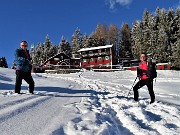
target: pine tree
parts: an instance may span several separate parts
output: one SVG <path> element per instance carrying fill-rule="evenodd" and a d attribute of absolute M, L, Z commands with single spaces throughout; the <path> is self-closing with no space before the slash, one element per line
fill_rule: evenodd
<path fill-rule="evenodd" d="M 67 56 L 71 57 L 71 49 L 70 45 L 68 41 L 64 39 L 64 38 L 62 35 L 61 41 L 58 47 L 58 53 L 61 53 L 62 52 L 66 54 Z"/>
<path fill-rule="evenodd" d="M 178 21 L 179 19 L 178 14 L 177 14 L 173 11 L 174 10 L 170 8 L 167 13 L 167 17 L 169 24 L 169 30 L 168 28 L 169 32 L 169 38 L 168 51 L 167 49 L 168 53 L 168 61 L 171 62 L 172 62 L 173 49 L 172 48 L 174 44 L 176 44 L 175 42 L 178 40 L 177 35 L 178 31 L 179 27 L 178 29 L 179 25 L 178 27 L 179 23 Z"/>
<path fill-rule="evenodd" d="M 168 9 L 170 10 L 166 13 L 165 9 L 160 9 L 159 6 L 156 10 L 156 14 L 154 17 L 146 10 L 145 9 L 142 21 L 136 22 L 133 26 L 131 34 L 132 34 L 132 38 L 133 44 L 132 48 L 135 58 L 139 54 L 143 52 L 145 52 L 151 55 L 151 57 L 157 60 L 159 61 L 157 62 L 168 62 L 172 56 L 172 51 L 171 47 L 176 40 L 177 39 L 173 36 L 177 28 L 174 20 L 174 13 L 172 9 Z"/>
<path fill-rule="evenodd" d="M 45 61 L 51 57 L 52 57 L 57 54 L 57 49 L 52 43 L 50 40 L 49 36 L 47 35 L 45 39 L 44 48 L 44 56 L 43 60 Z"/>
<path fill-rule="evenodd" d="M 72 52 L 70 44 L 66 39 L 65 46 L 65 54 L 70 57 L 72 57 Z"/>
<path fill-rule="evenodd" d="M 169 21 L 168 20 L 167 14 L 165 10 L 166 9 L 161 9 L 160 12 L 159 11 L 157 15 L 159 16 L 158 31 L 159 31 L 157 39 L 158 39 L 157 43 L 156 52 L 156 59 L 158 59 L 158 62 L 168 62 L 169 56 L 168 57 L 169 53 L 168 55 L 168 49 L 170 45 L 170 26 L 171 26 Z"/>
<path fill-rule="evenodd" d="M 145 49 L 147 54 L 151 54 L 152 53 L 150 48 L 152 47 L 152 37 L 151 33 L 152 35 L 151 31 L 152 31 L 151 23 L 153 23 L 152 20 L 152 15 L 146 10 L 145 9 L 142 21 L 143 27 L 142 34 L 143 32 L 143 45 Z"/>
<path fill-rule="evenodd" d="M 167 52 L 168 37 L 166 32 L 165 31 L 164 26 L 160 26 L 162 27 L 159 27 L 159 31 L 158 35 L 157 39 L 158 38 L 156 50 L 156 54 L 155 59 L 159 62 L 167 62 L 168 53 Z"/>
<path fill-rule="evenodd" d="M 153 17 L 152 14 L 149 18 L 148 25 L 149 41 L 149 46 L 147 52 L 148 55 L 154 60 L 155 60 L 156 52 L 157 44 L 158 38 L 157 40 L 158 34 L 159 32 L 157 27 L 159 22 L 158 23 L 158 19 L 155 17 Z"/>
<path fill-rule="evenodd" d="M 56 55 L 57 53 L 57 47 L 56 46 L 52 44 L 49 49 L 49 58 L 50 58 Z"/>
<path fill-rule="evenodd" d="M 172 66 L 177 69 L 180 69 L 180 34 L 178 35 L 179 37 L 175 43 L 172 48 L 173 52 L 173 56 L 172 54 L 173 58 Z"/>
<path fill-rule="evenodd" d="M 143 53 L 141 52 L 146 52 L 146 49 L 143 45 L 143 32 L 142 34 L 143 29 L 143 25 L 141 21 L 137 21 L 137 23 L 136 21 L 132 28 L 131 34 L 132 40 L 132 51 L 135 58 L 139 58 L 139 54 Z"/>
<path fill-rule="evenodd" d="M 8 65 L 5 57 L 1 57 L 3 58 L 0 58 L 0 67 L 8 68 Z"/>
<path fill-rule="evenodd" d="M 121 58 L 132 58 L 133 56 L 132 57 L 132 52 L 131 47 L 132 49 L 131 40 L 131 30 L 128 25 L 128 24 L 125 23 L 125 25 L 124 23 L 121 29 L 121 33 L 120 48 L 120 54 Z"/>
<path fill-rule="evenodd" d="M 44 60 L 44 48 L 42 43 L 37 43 L 39 44 L 35 47 L 35 51 L 33 57 L 32 56 L 33 65 L 39 66 L 43 64 Z"/>
<path fill-rule="evenodd" d="M 97 40 L 95 36 L 95 34 L 96 33 L 92 32 L 89 38 L 89 43 L 90 47 L 97 47 L 98 45 Z"/>
<path fill-rule="evenodd" d="M 0 67 L 3 67 L 4 63 L 3 64 L 3 60 L 4 59 L 0 58 Z"/>
<path fill-rule="evenodd" d="M 82 47 L 82 41 L 83 37 L 81 33 L 79 28 L 77 28 L 72 36 L 71 41 L 72 49 L 72 53 L 73 57 L 79 57 L 78 49 L 79 51 Z"/>
<path fill-rule="evenodd" d="M 86 33 L 83 37 L 82 44 L 82 48 L 86 48 L 91 47 L 90 40 L 87 34 Z"/>
<path fill-rule="evenodd" d="M 180 69 L 180 9 L 177 9 L 177 10 L 174 17 L 175 22 L 173 22 L 177 25 L 173 25 L 177 27 L 174 27 L 175 29 L 174 39 L 176 40 L 174 44 L 172 46 L 172 64 L 173 68 L 178 69 Z"/>
<path fill-rule="evenodd" d="M 8 68 L 8 66 L 7 61 L 5 57 L 3 57 L 4 63 L 4 67 L 7 68 Z"/>
<path fill-rule="evenodd" d="M 61 38 L 61 40 L 58 46 L 58 53 L 61 53 L 62 52 L 62 48 L 61 50 L 63 44 L 65 44 L 65 40 L 63 35 Z"/>

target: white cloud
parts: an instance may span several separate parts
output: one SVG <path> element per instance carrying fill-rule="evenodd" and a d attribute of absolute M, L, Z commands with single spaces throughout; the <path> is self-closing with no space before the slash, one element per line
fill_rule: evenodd
<path fill-rule="evenodd" d="M 110 5 L 110 9 L 114 9 L 116 4 L 118 4 L 122 6 L 126 6 L 130 4 L 132 1 L 133 0 L 106 0 L 106 2 L 105 0 L 106 4 Z"/>

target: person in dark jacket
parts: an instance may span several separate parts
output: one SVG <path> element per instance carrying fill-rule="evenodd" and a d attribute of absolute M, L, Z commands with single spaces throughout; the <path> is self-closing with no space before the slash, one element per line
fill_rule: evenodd
<path fill-rule="evenodd" d="M 151 62 L 147 62 L 147 55 L 144 53 L 143 52 L 140 56 L 141 63 L 140 61 L 139 66 L 139 68 L 137 70 L 137 74 L 139 78 L 139 80 L 133 88 L 134 94 L 134 100 L 137 101 L 138 101 L 139 94 L 138 89 L 139 89 L 145 85 L 147 86 L 149 93 L 151 99 L 150 104 L 153 103 L 154 103 L 155 99 L 155 95 L 153 89 L 153 79 L 157 76 L 153 75 L 155 74 L 153 73 L 157 71 L 153 71 L 153 66 L 154 66 L 152 62 L 151 60 Z"/>
<path fill-rule="evenodd" d="M 32 67 L 31 62 L 30 63 L 31 59 L 29 53 L 29 51 L 27 49 L 28 45 L 27 41 L 22 41 L 20 44 L 20 48 L 18 49 L 16 49 L 15 54 L 16 73 L 15 91 L 15 93 L 16 93 L 20 94 L 22 81 L 24 79 L 29 85 L 29 93 L 34 94 L 34 81 L 31 75 L 31 71 Z"/>

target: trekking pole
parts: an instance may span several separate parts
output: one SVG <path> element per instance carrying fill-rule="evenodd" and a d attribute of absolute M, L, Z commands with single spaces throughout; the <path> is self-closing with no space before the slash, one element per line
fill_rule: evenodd
<path fill-rule="evenodd" d="M 138 77 L 137 75 L 134 81 L 132 86 L 127 95 L 127 98 L 129 96 L 130 92 L 132 89 Z"/>

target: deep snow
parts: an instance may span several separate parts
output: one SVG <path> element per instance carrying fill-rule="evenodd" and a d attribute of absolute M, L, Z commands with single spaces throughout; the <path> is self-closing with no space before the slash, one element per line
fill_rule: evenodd
<path fill-rule="evenodd" d="M 113 135 L 129 135 L 133 134 L 138 135 L 160 135 L 158 134 L 167 135 L 171 134 L 176 135 L 180 135 L 180 72 L 176 71 L 158 71 L 158 77 L 154 85 L 154 89 L 156 97 L 156 102 L 152 104 L 149 104 L 149 96 L 146 86 L 139 90 L 140 94 L 140 102 L 134 102 L 132 90 L 129 97 L 126 96 L 133 84 L 137 72 L 133 71 L 99 72 L 85 71 L 81 77 L 77 76 L 81 73 L 65 74 L 32 74 L 35 81 L 35 94 L 31 95 L 27 93 L 27 85 L 23 80 L 22 91 L 25 94 L 18 95 L 14 95 L 13 92 L 15 80 L 15 70 L 0 68 L 0 134 L 3 135 L 60 135 Z"/>

